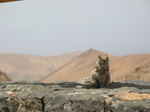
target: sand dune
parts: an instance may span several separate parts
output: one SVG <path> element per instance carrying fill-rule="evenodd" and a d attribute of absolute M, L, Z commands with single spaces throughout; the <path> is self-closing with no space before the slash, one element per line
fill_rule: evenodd
<path fill-rule="evenodd" d="M 107 54 L 96 50 L 90 50 L 80 55 L 69 63 L 62 67 L 52 73 L 48 75 L 39 81 L 46 82 L 52 82 L 64 80 L 73 81 L 80 81 L 78 80 L 85 77 L 89 77 L 91 75 L 91 71 L 94 66 L 97 59 L 97 55 L 100 54 Z M 109 55 L 110 61 L 110 66 L 111 80 L 113 81 L 117 81 L 122 80 L 121 77 L 125 77 L 126 75 L 134 70 L 138 67 L 142 66 L 147 63 L 150 62 L 150 54 L 137 54 L 135 55 L 121 56 L 117 56 Z"/>
<path fill-rule="evenodd" d="M 83 52 L 72 52 L 74 53 L 69 53 L 57 56 L 46 56 L 48 57 L 42 56 L 35 56 L 20 54 L 0 54 L 0 70 L 6 73 L 7 76 L 12 80 L 38 80 L 45 76 L 46 75 L 54 71 L 63 65 L 67 63 L 71 60 L 75 58 L 77 56 Z"/>

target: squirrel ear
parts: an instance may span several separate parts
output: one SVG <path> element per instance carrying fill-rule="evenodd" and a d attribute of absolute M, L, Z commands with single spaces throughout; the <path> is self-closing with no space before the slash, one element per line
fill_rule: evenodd
<path fill-rule="evenodd" d="M 107 56 L 106 59 L 109 60 L 107 53 L 106 55 Z"/>
<path fill-rule="evenodd" d="M 100 54 L 99 53 L 98 58 L 102 59 L 101 58 Z"/>

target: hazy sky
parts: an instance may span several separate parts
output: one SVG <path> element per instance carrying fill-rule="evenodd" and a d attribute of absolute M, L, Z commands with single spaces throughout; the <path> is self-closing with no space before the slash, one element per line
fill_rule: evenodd
<path fill-rule="evenodd" d="M 145 53 L 150 53 L 150 0 L 25 0 L 25 1 L 2 3 L 0 5 L 0 53 L 19 53 L 35 55 L 48 56 L 56 55 L 65 53 L 69 52 L 80 51 L 85 51 L 91 48 L 95 49 L 115 55 L 123 55 Z"/>

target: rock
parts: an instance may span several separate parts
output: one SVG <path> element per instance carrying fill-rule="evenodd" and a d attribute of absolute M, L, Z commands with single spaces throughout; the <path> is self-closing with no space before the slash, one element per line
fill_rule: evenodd
<path fill-rule="evenodd" d="M 48 95 L 44 98 L 45 108 L 45 112 L 59 112 L 63 110 L 65 112 L 92 112 L 96 111 L 99 112 L 103 110 L 104 106 L 104 99 L 105 99 L 100 92 L 96 91 L 93 90 L 89 91 L 83 89 L 81 90 L 71 90 L 57 91 L 52 93 Z M 55 103 L 56 102 L 58 103 Z"/>
<path fill-rule="evenodd" d="M 129 81 L 115 82 L 111 84 L 108 88 L 101 88 L 97 89 L 89 87 L 88 85 L 82 84 L 75 82 L 64 82 L 48 83 L 44 83 L 29 81 L 27 82 L 23 81 L 20 81 L 16 82 L 1 82 L 0 85 L 0 112 L 60 112 L 58 111 L 65 112 L 135 112 L 133 111 L 140 112 L 149 112 L 150 110 L 150 82 L 138 81 Z"/>
<path fill-rule="evenodd" d="M 117 102 L 111 105 L 106 108 L 105 107 L 105 112 L 150 112 L 150 100 L 139 100 L 137 101 L 127 101 Z"/>

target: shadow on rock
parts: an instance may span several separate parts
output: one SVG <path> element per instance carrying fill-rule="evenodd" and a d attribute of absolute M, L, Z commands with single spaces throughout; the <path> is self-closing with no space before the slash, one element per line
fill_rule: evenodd
<path fill-rule="evenodd" d="M 108 87 L 111 89 L 119 88 L 124 87 L 134 87 L 140 89 L 150 89 L 150 83 L 149 82 L 141 81 L 124 81 L 120 82 L 114 82 Z"/>
<path fill-rule="evenodd" d="M 56 83 L 53 84 L 56 84 L 62 87 L 63 88 L 87 88 L 87 85 L 81 84 L 77 82 L 60 82 Z"/>

